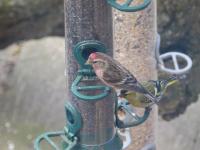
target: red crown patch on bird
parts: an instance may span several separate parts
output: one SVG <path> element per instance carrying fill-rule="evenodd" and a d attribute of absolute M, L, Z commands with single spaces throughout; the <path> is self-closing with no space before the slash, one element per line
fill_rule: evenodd
<path fill-rule="evenodd" d="M 91 53 L 90 56 L 91 59 L 93 60 L 97 58 L 97 54 L 95 53 Z"/>

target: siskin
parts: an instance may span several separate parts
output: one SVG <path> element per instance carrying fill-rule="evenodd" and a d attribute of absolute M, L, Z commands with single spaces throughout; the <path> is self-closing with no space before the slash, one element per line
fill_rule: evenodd
<path fill-rule="evenodd" d="M 103 53 L 97 52 L 90 54 L 88 59 L 86 63 L 92 66 L 98 78 L 105 84 L 115 89 L 116 90 L 124 90 L 134 92 L 132 91 L 142 94 L 153 102 L 156 103 L 161 99 L 158 97 L 156 97 L 141 85 L 133 75 L 124 67 L 118 62 L 111 57 Z"/>
<path fill-rule="evenodd" d="M 149 92 L 153 94 L 157 97 L 161 97 L 161 99 L 163 95 L 166 91 L 168 87 L 172 85 L 178 81 L 176 77 L 172 76 L 174 77 L 167 78 L 169 79 L 157 80 L 158 81 L 151 80 L 147 82 L 142 84 Z M 120 93 L 119 97 L 126 99 L 131 104 L 136 107 L 140 107 L 143 108 L 152 106 L 154 103 L 143 95 L 143 94 L 135 92 L 125 91 L 127 90 L 121 90 Z"/>

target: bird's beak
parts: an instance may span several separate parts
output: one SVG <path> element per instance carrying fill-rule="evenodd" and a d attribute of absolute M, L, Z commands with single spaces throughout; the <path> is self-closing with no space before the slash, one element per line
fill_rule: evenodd
<path fill-rule="evenodd" d="M 89 59 L 84 63 L 87 65 L 91 65 L 92 63 L 93 62 Z"/>

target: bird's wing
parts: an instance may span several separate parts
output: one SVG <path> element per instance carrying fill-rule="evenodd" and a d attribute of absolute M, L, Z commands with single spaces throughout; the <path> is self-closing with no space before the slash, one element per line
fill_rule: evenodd
<path fill-rule="evenodd" d="M 122 80 L 122 75 L 123 77 L 122 73 L 117 65 L 113 65 L 113 64 L 109 66 L 108 71 L 103 72 L 103 81 L 104 79 L 107 83 L 112 85 L 112 84 L 114 85 L 118 83 Z"/>
<path fill-rule="evenodd" d="M 142 93 L 146 93 L 146 90 L 144 88 L 130 72 L 125 68 L 119 64 L 115 63 L 112 63 L 112 65 L 110 65 L 107 72 L 104 72 L 103 76 L 103 80 L 109 84 L 116 88 L 130 91 L 134 91 Z"/>

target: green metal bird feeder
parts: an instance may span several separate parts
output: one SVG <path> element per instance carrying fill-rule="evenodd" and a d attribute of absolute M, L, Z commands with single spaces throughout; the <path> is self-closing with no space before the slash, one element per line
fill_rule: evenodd
<path fill-rule="evenodd" d="M 110 4 L 112 7 L 121 11 L 130 12 L 134 12 L 142 10 L 146 8 L 151 2 L 151 0 L 144 0 L 143 3 L 136 5 L 130 5 L 132 4 L 134 0 L 127 0 L 122 4 L 121 5 L 118 1 L 117 3 L 117 0 L 107 0 L 108 4 Z"/>
<path fill-rule="evenodd" d="M 34 144 L 35 150 L 46 150 L 44 145 L 45 145 L 56 150 L 121 150 L 123 146 L 123 141 L 117 131 L 121 128 L 133 127 L 142 123 L 148 118 L 151 109 L 147 108 L 143 116 L 138 116 L 127 102 L 123 102 L 119 103 L 115 92 L 111 88 L 106 86 L 98 80 L 91 66 L 85 64 L 86 61 L 91 53 L 96 52 L 103 52 L 112 55 L 112 28 L 111 9 L 107 4 L 105 0 L 93 0 L 95 1 L 87 0 L 65 0 L 66 41 L 66 59 L 67 71 L 66 69 L 67 77 L 67 93 L 68 97 L 65 105 L 66 123 L 62 131 L 54 132 L 48 132 L 41 135 L 37 138 Z M 149 5 L 150 0 L 144 0 L 144 4 L 130 8 L 129 5 L 132 1 L 128 1 L 122 7 L 116 4 L 115 0 L 107 0 L 112 6 L 125 11 L 135 11 L 143 9 Z M 125 110 L 127 120 L 120 120 L 117 114 L 119 109 Z M 90 40 L 92 39 L 99 39 L 97 40 Z"/>
<path fill-rule="evenodd" d="M 105 150 L 109 150 L 114 148 L 118 150 L 122 149 L 122 141 L 117 133 L 117 131 L 112 139 L 102 144 L 90 145 L 79 144 L 80 140 L 78 136 L 78 131 L 82 128 L 83 124 L 81 114 L 73 105 L 68 102 L 65 106 L 66 117 L 66 125 L 63 131 L 54 132 L 50 132 L 43 134 L 36 139 L 34 146 L 35 150 L 41 150 L 40 146 L 43 141 L 45 141 L 53 148 L 57 150 L 86 150 L 95 149 L 99 150 L 102 148 Z M 77 44 L 73 50 L 75 58 L 80 65 L 80 69 L 78 70 L 78 74 L 71 86 L 71 92 L 82 101 L 82 100 L 87 102 L 100 101 L 109 95 L 111 89 L 104 85 L 82 86 L 78 86 L 81 82 L 97 80 L 96 76 L 91 67 L 85 64 L 86 61 L 90 53 L 95 52 L 106 52 L 106 49 L 104 45 L 98 41 L 88 40 L 90 41 L 84 41 Z M 140 117 L 133 111 L 131 106 L 125 101 L 117 104 L 118 99 L 115 97 L 116 101 L 115 106 L 116 130 L 119 128 L 127 128 L 139 125 L 145 121 L 148 117 L 151 109 L 146 108 L 144 115 Z M 125 109 L 126 114 L 130 114 L 133 116 L 127 115 L 125 120 L 121 120 L 118 118 L 117 111 L 120 109 Z M 97 95 L 91 95 L 83 94 L 80 92 L 89 91 L 95 91 L 100 89 L 101 93 Z M 54 138 L 60 138 L 61 142 L 56 144 L 54 141 Z"/>

